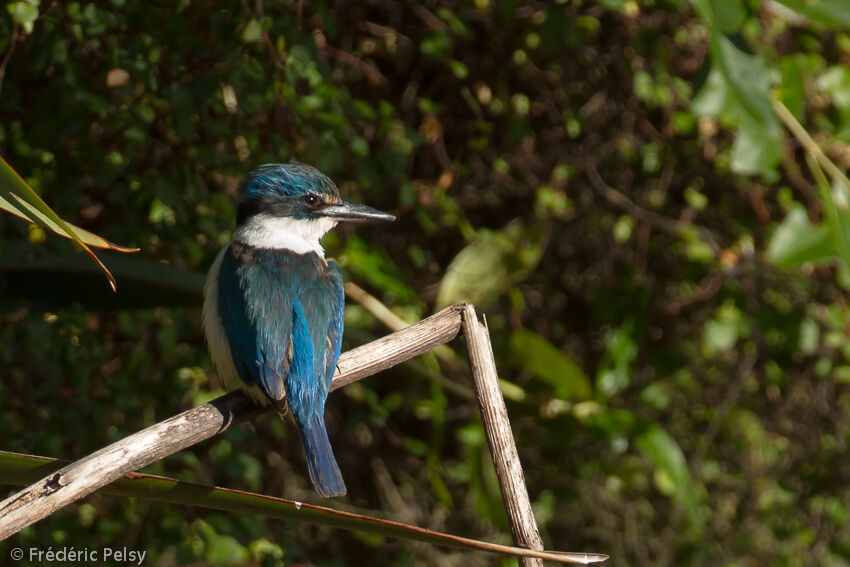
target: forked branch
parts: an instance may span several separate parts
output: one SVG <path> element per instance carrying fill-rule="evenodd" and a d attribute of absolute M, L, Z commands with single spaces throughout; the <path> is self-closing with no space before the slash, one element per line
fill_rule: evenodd
<path fill-rule="evenodd" d="M 347 352 L 340 359 L 331 389 L 347 385 L 424 353 L 455 338 L 462 329 L 466 337 L 471 367 L 484 425 L 515 540 L 518 546 L 535 550 L 543 549 L 529 500 L 522 471 L 499 385 L 487 329 L 478 319 L 474 308 L 467 304 L 458 304 L 447 308 L 407 328 Z M 232 425 L 244 421 L 265 411 L 255 406 L 240 392 L 234 392 L 188 410 L 110 445 L 51 474 L 0 503 L 0 541 L 119 478 L 181 450 L 221 433 Z M 580 554 L 561 554 L 561 561 L 583 563 L 601 560 L 604 556 Z M 522 557 L 523 566 L 543 565 L 538 558 Z"/>

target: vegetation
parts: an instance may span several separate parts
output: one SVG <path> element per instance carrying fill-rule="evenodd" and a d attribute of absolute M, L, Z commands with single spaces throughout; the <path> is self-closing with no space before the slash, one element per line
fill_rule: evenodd
<path fill-rule="evenodd" d="M 324 242 L 351 281 L 365 288 L 409 323 L 455 301 L 472 301 L 486 313 L 533 502 L 547 548 L 609 552 L 612 565 L 842 565 L 850 562 L 847 444 L 850 439 L 850 315 L 844 302 L 850 279 L 850 190 L 841 170 L 850 164 L 850 11 L 845 0 L 573 0 L 552 3 L 479 0 L 472 2 L 127 2 L 91 3 L 24 0 L 7 3 L 0 24 L 0 153 L 62 217 L 113 242 L 142 249 L 135 261 L 102 254 L 120 289 L 114 298 L 101 277 L 71 267 L 86 260 L 68 244 L 6 214 L 0 220 L 0 286 L 5 288 L 0 319 L 0 449 L 64 458 L 78 457 L 222 392 L 203 345 L 197 285 L 232 229 L 238 181 L 256 164 L 294 159 L 314 164 L 335 179 L 349 197 L 397 214 L 393 226 L 340 228 Z M 350 493 L 338 506 L 381 511 L 388 517 L 468 536 L 507 542 L 507 523 L 475 404 L 445 381 L 469 384 L 459 351 L 423 358 L 332 394 L 328 426 Z M 447 564 L 485 565 L 494 559 L 389 539 L 132 499 L 93 496 L 0 544 L 3 558 L 13 546 L 122 546 L 148 550 L 146 564 Z M 147 472 L 315 502 L 294 429 L 269 415 L 152 466 Z M 388 331 L 370 312 L 351 300 L 346 312 L 346 344 L 353 347 Z"/>

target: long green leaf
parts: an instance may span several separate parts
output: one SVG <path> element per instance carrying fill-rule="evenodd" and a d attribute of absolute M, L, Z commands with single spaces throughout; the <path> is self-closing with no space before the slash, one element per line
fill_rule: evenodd
<path fill-rule="evenodd" d="M 698 499 L 686 460 L 677 442 L 662 428 L 656 424 L 652 424 L 635 439 L 638 448 L 649 458 L 654 462 L 658 470 L 662 472 L 671 486 L 673 499 L 684 509 L 692 526 L 698 530 L 702 527 L 704 517 L 700 509 Z"/>
<path fill-rule="evenodd" d="M 45 228 L 71 239 L 80 246 L 99 267 L 107 278 L 111 287 L 115 292 L 116 286 L 115 279 L 106 267 L 71 226 L 58 216 L 6 161 L 0 155 L 0 198 L 2 202 L 3 208 L 22 218 L 37 223 Z M 103 239 L 96 237 L 96 242 L 102 242 L 105 247 L 124 252 L 132 252 L 137 250 L 114 245 Z"/>
<path fill-rule="evenodd" d="M 3 192 L 0 192 L 0 208 L 28 222 L 34 222 L 53 231 L 60 236 L 71 239 L 71 235 L 63 231 L 61 227 L 33 206 L 14 193 L 7 193 L 13 200 L 5 198 Z M 140 251 L 139 249 L 120 246 L 82 228 L 70 223 L 66 223 L 73 231 L 86 245 L 127 253 Z"/>
<path fill-rule="evenodd" d="M 534 557 L 562 563 L 590 564 L 607 560 L 608 556 L 603 554 L 538 551 L 484 542 L 356 513 L 337 510 L 280 498 L 240 491 L 180 481 L 172 478 L 136 473 L 132 473 L 101 489 L 100 493 L 123 497 L 134 496 L 158 501 L 219 510 L 236 514 L 257 514 L 273 518 L 314 524 L 445 546 L 527 557 Z M 65 461 L 36 456 L 0 451 L 0 484 L 25 485 L 35 482 L 66 465 Z"/>
<path fill-rule="evenodd" d="M 556 395 L 565 399 L 576 399 L 581 400 L 588 399 L 592 394 L 590 380 L 577 364 L 543 337 L 530 331 L 517 331 L 512 334 L 510 341 L 512 354 L 524 367 L 532 372 L 537 378 L 550 384 L 555 388 Z"/>

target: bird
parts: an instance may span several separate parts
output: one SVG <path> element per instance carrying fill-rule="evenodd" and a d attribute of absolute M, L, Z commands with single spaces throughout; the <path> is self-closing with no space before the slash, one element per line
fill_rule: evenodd
<path fill-rule="evenodd" d="M 310 478 L 318 494 L 326 498 L 345 495 L 346 487 L 330 443 L 324 419 L 325 404 L 340 354 L 343 329 L 344 297 L 342 273 L 334 260 L 326 259 L 320 239 L 340 222 L 389 222 L 396 219 L 392 214 L 341 199 L 336 184 L 313 166 L 295 162 L 263 165 L 252 171 L 240 186 L 236 226 L 229 244 L 218 253 L 208 273 L 204 288 L 203 327 L 212 360 L 226 390 L 242 389 L 255 404 L 272 407 L 283 417 L 288 409 L 293 417 L 304 448 Z"/>

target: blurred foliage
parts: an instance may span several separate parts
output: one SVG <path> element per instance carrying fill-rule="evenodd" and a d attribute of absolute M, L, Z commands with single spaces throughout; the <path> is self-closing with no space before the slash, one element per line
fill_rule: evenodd
<path fill-rule="evenodd" d="M 834 166 L 850 165 L 850 21 L 844 0 L 582 0 L 526 4 L 509 0 L 403 3 L 264 2 L 94 3 L 11 1 L 0 19 L 0 152 L 65 219 L 114 241 L 140 247 L 146 259 L 174 269 L 205 272 L 233 225 L 236 188 L 252 165 L 299 158 L 329 173 L 349 197 L 396 213 L 401 221 L 386 227 L 341 227 L 324 242 L 349 279 L 368 289 L 405 320 L 417 320 L 445 303 L 471 298 L 486 312 L 502 377 L 514 385 L 509 411 L 546 546 L 611 553 L 611 565 L 749 564 L 846 564 L 850 559 L 846 457 L 850 428 L 850 317 L 845 302 L 850 270 L 835 259 L 847 250 L 849 187 L 776 112 L 777 100 L 808 130 Z M 203 345 L 197 303 L 152 307 L 143 309 L 66 306 L 45 312 L 35 303 L 16 303 L 0 317 L 4 450 L 76 458 L 221 392 Z M 334 393 L 327 409 L 331 435 L 350 491 L 345 505 L 384 511 L 390 517 L 473 537 L 507 541 L 507 523 L 476 407 L 427 374 L 465 383 L 467 371 L 450 357 L 430 357 Z M 150 564 L 346 564 L 488 564 L 493 558 L 251 517 L 95 496 L 22 532 L 11 545 L 122 545 L 149 550 Z M 291 426 L 268 415 L 149 468 L 155 473 L 315 502 Z M 24 296 L 29 285 L 9 285 L 12 256 L 16 270 L 74 252 L 6 214 L 0 221 L 0 287 Z M 386 333 L 365 308 L 348 305 L 348 347 Z"/>

